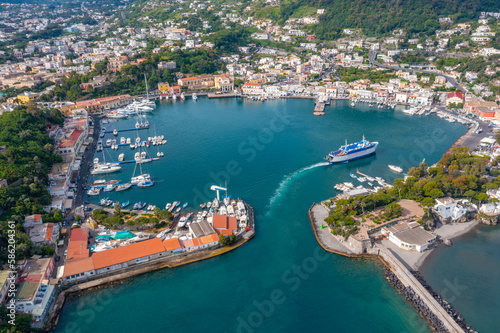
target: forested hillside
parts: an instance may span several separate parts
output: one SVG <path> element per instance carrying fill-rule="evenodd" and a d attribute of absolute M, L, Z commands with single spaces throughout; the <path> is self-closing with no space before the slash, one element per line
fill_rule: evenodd
<path fill-rule="evenodd" d="M 375 36 L 390 33 L 395 29 L 404 29 L 408 34 L 418 33 L 432 34 L 439 26 L 438 18 L 448 16 L 455 22 L 479 17 L 481 11 L 500 11 L 500 1 L 490 0 L 469 0 L 465 1 L 459 0 L 285 0 L 280 3 L 279 14 L 274 13 L 275 17 L 281 24 L 291 17 L 298 17 L 316 12 L 315 9 L 325 9 L 325 13 L 319 17 L 320 23 L 312 26 L 313 31 L 320 36 L 327 38 L 336 38 L 343 29 L 348 28 L 354 29 L 359 28 L 363 29 L 363 33 L 370 36 Z"/>

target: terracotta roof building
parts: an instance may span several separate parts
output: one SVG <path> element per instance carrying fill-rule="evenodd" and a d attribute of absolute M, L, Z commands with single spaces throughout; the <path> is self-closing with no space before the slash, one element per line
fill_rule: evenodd
<path fill-rule="evenodd" d="M 98 274 L 119 269 L 128 267 L 128 266 L 144 262 L 161 257 L 166 255 L 166 251 L 160 238 L 156 238 L 144 241 L 143 241 L 129 245 L 123 246 L 93 254 L 94 264 L 95 269 Z"/>

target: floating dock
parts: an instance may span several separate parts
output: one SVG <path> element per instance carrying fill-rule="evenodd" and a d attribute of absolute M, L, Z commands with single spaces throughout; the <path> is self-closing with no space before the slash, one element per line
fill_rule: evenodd
<path fill-rule="evenodd" d="M 140 130 L 149 129 L 149 126 L 145 127 L 133 128 L 123 129 L 117 130 L 118 133 L 122 132 L 131 131 Z M 103 133 L 112 133 L 114 132 L 114 128 L 113 130 L 108 130 Z"/>

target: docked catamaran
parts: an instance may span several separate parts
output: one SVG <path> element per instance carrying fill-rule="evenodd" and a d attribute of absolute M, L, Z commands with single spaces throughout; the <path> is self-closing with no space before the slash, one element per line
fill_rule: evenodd
<path fill-rule="evenodd" d="M 375 153 L 376 149 L 379 143 L 366 141 L 364 135 L 362 141 L 356 143 L 348 144 L 347 143 L 339 148 L 339 149 L 330 153 L 325 159 L 328 162 L 332 164 L 335 163 L 345 162 L 364 157 Z"/>

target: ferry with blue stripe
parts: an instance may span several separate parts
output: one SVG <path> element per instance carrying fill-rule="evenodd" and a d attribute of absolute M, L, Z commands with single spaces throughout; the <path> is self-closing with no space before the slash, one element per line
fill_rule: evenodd
<path fill-rule="evenodd" d="M 325 159 L 329 164 L 345 162 L 361 158 L 374 154 L 379 143 L 366 141 L 364 135 L 362 141 L 356 143 L 348 144 L 347 143 L 339 148 L 339 149 L 330 153 Z"/>

